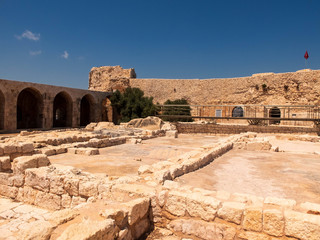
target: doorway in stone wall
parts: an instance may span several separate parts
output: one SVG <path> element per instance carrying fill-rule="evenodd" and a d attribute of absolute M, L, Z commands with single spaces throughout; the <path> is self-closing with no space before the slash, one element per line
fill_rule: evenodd
<path fill-rule="evenodd" d="M 93 98 L 91 95 L 87 94 L 81 99 L 80 108 L 80 126 L 85 126 L 89 124 L 90 122 L 94 121 L 94 117 Z"/>
<path fill-rule="evenodd" d="M 41 94 L 35 89 L 30 88 L 26 88 L 19 93 L 17 101 L 17 129 L 40 128 L 42 127 L 43 111 L 43 99 Z"/>
<path fill-rule="evenodd" d="M 269 117 L 272 118 L 281 118 L 281 112 L 279 108 L 278 107 L 274 107 L 270 109 L 269 112 Z M 269 124 L 280 124 L 280 120 L 271 120 L 270 119 Z"/>
<path fill-rule="evenodd" d="M 72 100 L 70 96 L 70 95 L 65 92 L 60 92 L 55 96 L 53 106 L 53 127 L 71 127 L 72 125 Z"/>
<path fill-rule="evenodd" d="M 232 117 L 242 117 L 244 116 L 244 112 L 242 107 L 241 106 L 237 106 L 233 108 L 232 113 Z"/>

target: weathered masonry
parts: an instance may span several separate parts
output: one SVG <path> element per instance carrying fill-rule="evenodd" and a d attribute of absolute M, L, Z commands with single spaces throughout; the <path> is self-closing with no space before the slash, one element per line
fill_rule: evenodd
<path fill-rule="evenodd" d="M 63 87 L 32 83 L 6 80 L 0 79 L 0 130 L 13 131 L 19 129 L 26 129 L 35 128 L 48 129 L 56 127 L 75 127 L 84 126 L 91 122 L 108 121 L 108 116 L 112 118 L 112 112 L 108 113 L 108 109 L 105 105 L 106 99 L 111 93 L 105 92 L 93 91 Z"/>
<path fill-rule="evenodd" d="M 295 72 L 281 73 L 269 73 L 253 74 L 252 76 L 235 78 L 197 79 L 141 79 L 137 78 L 134 69 L 123 69 L 119 66 L 92 67 L 89 77 L 89 89 L 101 91 L 112 91 L 116 89 L 122 90 L 128 87 L 133 87 L 140 88 L 146 96 L 154 98 L 154 103 L 158 103 L 162 104 L 169 99 L 171 100 L 184 98 L 192 105 L 217 105 L 222 104 L 229 105 L 250 104 L 273 105 L 320 105 L 320 70 L 314 70 L 306 69 Z"/>

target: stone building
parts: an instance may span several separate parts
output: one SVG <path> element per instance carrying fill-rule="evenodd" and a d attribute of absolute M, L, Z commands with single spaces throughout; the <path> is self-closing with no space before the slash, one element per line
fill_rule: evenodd
<path fill-rule="evenodd" d="M 112 112 L 107 113 L 106 100 L 111 93 L 104 91 L 102 92 L 90 90 L 86 90 L 63 87 L 40 84 L 5 80 L 0 79 L 0 130 L 4 131 L 13 131 L 19 129 L 34 129 L 32 128 L 48 129 L 56 127 L 77 127 L 84 126 L 91 122 L 104 121 L 112 120 Z"/>

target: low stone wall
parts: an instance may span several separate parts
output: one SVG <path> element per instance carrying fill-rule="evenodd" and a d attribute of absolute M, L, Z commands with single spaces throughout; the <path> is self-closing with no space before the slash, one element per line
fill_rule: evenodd
<path fill-rule="evenodd" d="M 183 123 L 178 122 L 176 125 L 178 133 L 194 133 L 217 134 L 238 134 L 247 132 L 268 133 L 285 133 L 289 134 L 298 133 L 312 134 L 316 134 L 320 135 L 320 128 L 298 127 L 276 126 L 268 126 L 246 125 L 229 125 L 211 124 Z"/>
<path fill-rule="evenodd" d="M 9 156 L 11 161 L 15 158 L 20 156 L 27 155 L 31 155 L 34 151 L 34 147 L 32 143 L 20 142 L 12 142 L 14 143 L 9 142 L 7 143 L 0 143 L 0 156 Z"/>
<path fill-rule="evenodd" d="M 156 200 L 152 206 L 152 210 L 156 217 L 157 224 L 170 230 L 187 238 L 214 239 L 223 239 L 228 240 L 239 239 L 243 240 L 264 239 L 293 239 L 312 240 L 320 239 L 320 204 L 303 203 L 297 206 L 295 201 L 290 199 L 282 199 L 270 197 L 263 198 L 245 194 L 231 194 L 227 192 L 219 191 L 217 192 L 200 189 L 184 188 L 173 182 L 167 181 L 164 185 L 163 189 L 157 192 Z"/>

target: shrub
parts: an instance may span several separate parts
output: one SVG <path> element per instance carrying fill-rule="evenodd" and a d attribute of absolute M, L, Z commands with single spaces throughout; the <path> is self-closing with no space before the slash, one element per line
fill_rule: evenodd
<path fill-rule="evenodd" d="M 155 115 L 156 111 L 156 108 L 152 101 L 153 101 L 153 97 L 144 97 L 144 92 L 138 88 L 127 88 L 122 94 L 118 90 L 114 92 L 110 99 L 111 101 L 111 106 L 113 106 L 120 117 L 120 122 L 127 122 L 135 118 L 142 118 Z"/>
<path fill-rule="evenodd" d="M 191 110 L 190 106 L 165 106 L 163 110 L 163 115 L 176 115 L 187 116 L 191 116 Z M 189 105 L 186 99 L 177 99 L 172 101 L 171 100 L 167 100 L 164 104 L 165 105 Z M 182 118 L 163 117 L 163 120 L 168 121 L 174 121 L 191 122 L 193 121 L 192 118 L 188 118 L 180 117 Z"/>

